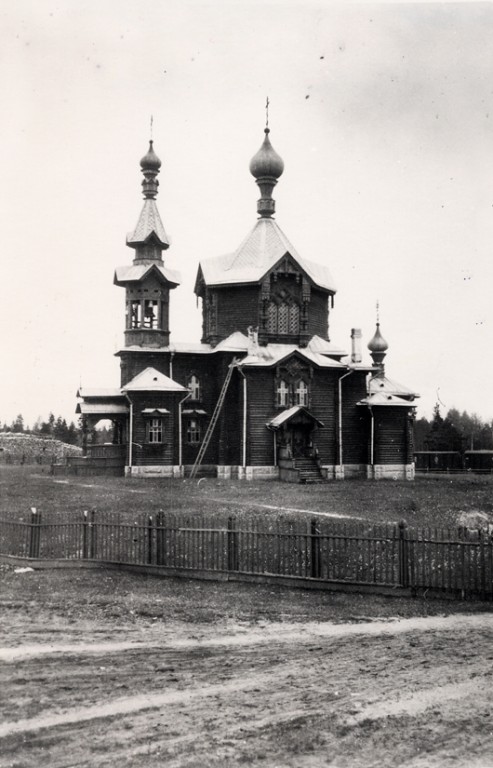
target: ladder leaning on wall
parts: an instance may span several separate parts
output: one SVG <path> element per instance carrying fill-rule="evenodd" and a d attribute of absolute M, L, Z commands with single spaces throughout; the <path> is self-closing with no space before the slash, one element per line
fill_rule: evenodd
<path fill-rule="evenodd" d="M 234 370 L 238 365 L 240 359 L 234 358 L 231 364 L 229 365 L 227 374 L 225 379 L 217 402 L 210 422 L 207 428 L 205 435 L 190 473 L 190 479 L 195 478 L 210 442 L 214 429 L 216 425 L 225 400 L 227 390 Z"/>

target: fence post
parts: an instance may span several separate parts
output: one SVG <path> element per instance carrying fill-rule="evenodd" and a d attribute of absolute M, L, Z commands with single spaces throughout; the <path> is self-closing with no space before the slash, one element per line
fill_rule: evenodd
<path fill-rule="evenodd" d="M 407 525 L 405 521 L 400 521 L 398 530 L 399 532 L 399 575 L 400 585 L 405 588 L 409 587 L 409 555 L 407 535 Z"/>
<path fill-rule="evenodd" d="M 41 513 L 38 513 L 36 507 L 31 507 L 31 519 L 29 533 L 29 558 L 39 558 L 40 550 L 40 533 Z"/>
<path fill-rule="evenodd" d="M 320 531 L 318 527 L 316 519 L 311 519 L 310 524 L 311 550 L 311 569 L 310 574 L 311 578 L 319 579 L 321 576 L 321 550 Z"/>
<path fill-rule="evenodd" d="M 156 516 L 155 520 L 156 536 L 156 565 L 164 565 L 164 555 L 165 551 L 164 542 L 163 519 L 163 515 L 162 511 L 159 511 Z"/>
<path fill-rule="evenodd" d="M 92 508 L 90 517 L 89 528 L 89 532 L 88 559 L 95 559 L 96 530 L 95 523 L 95 518 L 96 510 Z"/>
<path fill-rule="evenodd" d="M 153 517 L 149 515 L 147 523 L 147 564 L 152 564 L 153 560 Z"/>
<path fill-rule="evenodd" d="M 85 509 L 83 513 L 82 534 L 83 534 L 82 539 L 82 559 L 88 559 L 88 513 Z"/>
<path fill-rule="evenodd" d="M 228 518 L 227 533 L 228 557 L 228 571 L 238 571 L 238 533 L 235 524 L 236 522 L 234 517 Z"/>

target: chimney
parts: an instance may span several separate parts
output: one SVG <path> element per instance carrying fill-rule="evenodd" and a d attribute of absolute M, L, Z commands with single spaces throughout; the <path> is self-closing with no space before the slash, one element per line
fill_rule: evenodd
<path fill-rule="evenodd" d="M 361 329 L 353 328 L 351 331 L 351 363 L 362 363 L 361 343 L 362 333 Z"/>

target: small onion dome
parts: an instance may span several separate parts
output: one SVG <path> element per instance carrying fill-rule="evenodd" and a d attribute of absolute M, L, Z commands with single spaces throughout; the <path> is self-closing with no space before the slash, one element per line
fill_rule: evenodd
<path fill-rule="evenodd" d="M 282 159 L 273 148 L 271 144 L 268 136 L 270 129 L 265 127 L 265 138 L 261 147 L 251 160 L 249 168 L 252 175 L 257 179 L 265 177 L 269 177 L 277 179 L 282 175 L 284 168 L 284 163 Z"/>
<path fill-rule="evenodd" d="M 375 334 L 368 344 L 368 348 L 371 353 L 385 353 L 388 348 L 388 344 L 383 337 L 380 331 L 380 324 L 377 322 Z"/>
<path fill-rule="evenodd" d="M 154 141 L 150 140 L 149 149 L 145 156 L 141 159 L 140 164 L 143 171 L 148 170 L 154 171 L 158 172 L 161 166 L 161 161 L 158 157 L 154 151 L 153 146 L 153 142 Z"/>

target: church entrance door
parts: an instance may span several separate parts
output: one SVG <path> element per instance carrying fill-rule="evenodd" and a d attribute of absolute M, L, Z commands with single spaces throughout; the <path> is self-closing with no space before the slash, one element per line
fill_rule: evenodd
<path fill-rule="evenodd" d="M 291 428 L 291 442 L 293 458 L 298 458 L 309 457 L 312 443 L 311 439 L 312 425 L 300 424 L 293 424 Z"/>

